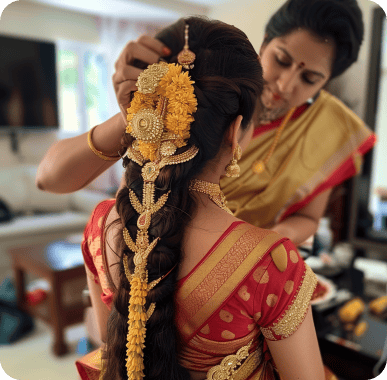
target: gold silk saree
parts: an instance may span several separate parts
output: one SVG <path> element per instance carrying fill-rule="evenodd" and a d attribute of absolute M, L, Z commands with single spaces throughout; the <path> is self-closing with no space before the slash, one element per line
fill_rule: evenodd
<path fill-rule="evenodd" d="M 322 192 L 339 184 L 361 171 L 362 157 L 375 143 L 376 137 L 364 124 L 364 122 L 335 97 L 322 90 L 316 101 L 294 120 L 289 121 L 282 133 L 278 144 L 263 173 L 255 174 L 252 169 L 255 162 L 265 156 L 273 141 L 276 128 L 258 127 L 252 140 L 239 162 L 241 173 L 239 179 L 225 178 L 221 180 L 221 187 L 227 199 L 229 207 L 237 217 L 256 226 L 269 228 L 300 209 Z"/>

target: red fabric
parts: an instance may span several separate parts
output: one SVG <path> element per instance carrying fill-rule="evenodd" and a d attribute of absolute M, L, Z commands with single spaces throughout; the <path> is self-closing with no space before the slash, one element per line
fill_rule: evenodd
<path fill-rule="evenodd" d="M 45 290 L 41 289 L 36 289 L 36 290 L 29 292 L 26 294 L 27 302 L 29 305 L 34 306 L 44 301 L 47 297 L 47 293 Z"/>
<path fill-rule="evenodd" d="M 338 185 L 357 174 L 357 170 L 354 162 L 353 153 L 339 168 L 338 168 L 319 186 L 310 194 L 300 202 L 294 204 L 286 210 L 286 212 L 282 215 L 281 220 L 283 220 L 297 211 L 304 207 L 310 202 L 318 195 L 321 193 Z M 358 153 L 361 157 L 368 152 L 376 143 L 376 135 L 371 135 L 368 139 L 364 141 L 362 145 L 358 149 Z"/>
<path fill-rule="evenodd" d="M 178 287 L 183 285 L 183 284 L 190 276 L 208 257 L 217 247 L 230 232 L 237 226 L 246 222 L 240 221 L 236 221 L 238 222 L 233 222 L 230 226 L 222 235 L 211 248 L 205 255 L 195 266 L 191 271 L 191 272 L 184 277 L 179 280 L 178 283 Z"/>
<path fill-rule="evenodd" d="M 106 270 L 104 264 L 104 260 L 102 256 L 102 250 L 104 234 L 105 222 L 106 217 L 110 210 L 115 205 L 115 199 L 109 199 L 98 204 L 91 215 L 84 231 L 84 236 L 82 244 L 82 250 L 84 261 L 86 266 L 93 276 L 96 283 L 101 285 L 103 292 L 101 295 L 101 299 L 110 309 L 113 298 L 113 293 L 109 286 L 109 282 L 106 274 Z"/>
<path fill-rule="evenodd" d="M 222 307 L 207 320 L 207 324 L 196 334 L 202 337 L 215 341 L 224 342 L 241 338 L 247 335 L 258 325 L 259 327 L 268 328 L 278 321 L 294 299 L 303 280 L 303 276 L 305 272 L 305 264 L 299 255 L 297 249 L 291 241 L 287 239 L 281 244 L 286 250 L 288 257 L 288 264 L 286 270 L 281 273 L 274 263 L 270 253 L 266 254 L 258 264 L 253 268 L 248 276 L 233 292 L 230 297 Z M 292 282 L 292 291 L 288 293 L 290 285 L 288 281 Z M 273 336 L 277 341 L 283 338 L 280 336 Z M 268 303 L 273 302 L 274 306 L 269 306 Z M 277 298 L 275 302 L 271 301 L 273 298 Z M 294 262 L 296 256 L 298 262 Z M 292 259 L 290 257 L 292 251 Z"/>
<path fill-rule="evenodd" d="M 252 269 L 248 277 L 239 284 L 232 292 L 225 305 L 208 320 L 208 325 L 197 335 L 216 341 L 227 341 L 243 337 L 250 333 L 256 324 L 266 328 L 276 322 L 287 308 L 294 298 L 305 271 L 305 264 L 299 256 L 296 248 L 290 240 L 285 239 L 282 243 L 288 255 L 288 264 L 285 272 L 280 272 L 275 265 L 269 252 L 263 256 L 258 265 Z M 114 204 L 116 200 L 108 200 L 100 203 L 95 209 L 85 229 L 84 239 L 82 249 L 86 266 L 94 276 L 94 280 L 101 285 L 103 292 L 101 296 L 102 301 L 110 308 L 113 296 L 113 292 L 109 289 L 105 269 L 103 265 L 101 248 L 105 217 Z M 206 255 L 187 276 L 180 280 L 178 284 L 180 286 L 184 283 L 201 263 L 203 263 L 224 238 L 235 228 L 243 222 L 234 222 L 222 235 Z M 286 281 L 292 281 L 294 285 L 292 291 L 288 294 L 285 290 Z M 268 295 L 274 295 L 276 299 L 274 306 L 268 306 Z M 300 258 L 294 264 L 290 258 L 290 252 Z"/>

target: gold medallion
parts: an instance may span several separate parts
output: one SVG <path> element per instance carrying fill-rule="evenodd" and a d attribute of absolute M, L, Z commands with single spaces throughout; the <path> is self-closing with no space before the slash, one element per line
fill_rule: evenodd
<path fill-rule="evenodd" d="M 255 161 L 252 166 L 252 171 L 256 174 L 260 174 L 265 171 L 266 167 L 265 162 L 264 164 L 263 160 L 257 160 L 259 161 Z"/>

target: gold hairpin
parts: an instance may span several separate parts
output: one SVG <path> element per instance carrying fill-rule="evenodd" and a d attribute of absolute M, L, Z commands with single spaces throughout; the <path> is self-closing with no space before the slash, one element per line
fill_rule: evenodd
<path fill-rule="evenodd" d="M 192 69 L 194 67 L 193 62 L 195 61 L 196 55 L 190 50 L 189 49 L 188 38 L 189 40 L 189 26 L 187 23 L 185 26 L 185 44 L 182 51 L 178 54 L 177 59 L 179 64 L 183 66 L 186 70 Z"/>

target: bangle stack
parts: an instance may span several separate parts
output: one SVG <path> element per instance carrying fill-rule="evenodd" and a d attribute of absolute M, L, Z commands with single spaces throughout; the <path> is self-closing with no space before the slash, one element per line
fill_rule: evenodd
<path fill-rule="evenodd" d="M 96 127 L 96 126 L 89 131 L 88 136 L 88 145 L 92 152 L 97 156 L 102 159 L 106 161 L 115 161 L 121 158 L 121 156 L 119 155 L 109 156 L 98 150 L 97 150 L 93 144 L 92 140 L 92 136 L 93 132 Z"/>

